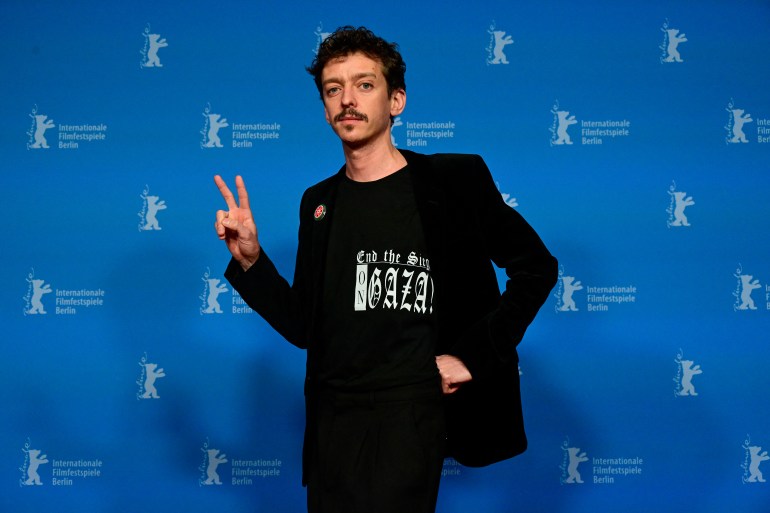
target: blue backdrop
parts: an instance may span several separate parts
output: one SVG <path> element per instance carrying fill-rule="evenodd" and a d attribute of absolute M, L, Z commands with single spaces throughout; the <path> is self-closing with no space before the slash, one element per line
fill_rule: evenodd
<path fill-rule="evenodd" d="M 343 163 L 339 143 L 326 124 L 315 87 L 304 70 L 325 34 L 342 24 L 364 25 L 400 45 L 407 65 L 407 109 L 391 132 L 397 147 L 425 152 L 482 153 L 506 201 L 528 218 L 560 262 L 560 281 L 520 346 L 522 390 L 530 447 L 524 455 L 489 468 L 467 469 L 447 460 L 438 509 L 442 512 L 770 512 L 770 373 L 770 242 L 768 231 L 770 180 L 770 4 L 766 1 L 588 2 L 419 2 L 331 6 L 314 2 L 54 2 L 7 0 L 1 5 L 0 160 L 3 196 L 2 261 L 3 370 L 0 374 L 0 510 L 18 512 L 303 511 L 305 495 L 300 483 L 304 353 L 287 344 L 241 301 L 222 277 L 229 254 L 213 232 L 214 211 L 224 205 L 211 177 L 245 175 L 262 242 L 286 277 L 293 273 L 299 199 L 304 189 L 335 171 Z"/>

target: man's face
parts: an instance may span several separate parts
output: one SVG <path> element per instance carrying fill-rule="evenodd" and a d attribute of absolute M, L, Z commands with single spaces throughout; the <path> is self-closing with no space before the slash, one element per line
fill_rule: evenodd
<path fill-rule="evenodd" d="M 388 95 L 387 84 L 380 62 L 372 59 L 361 53 L 355 53 L 329 61 L 322 71 L 322 95 L 327 122 L 344 143 L 354 147 L 358 147 L 382 140 L 390 141 L 390 117 L 399 115 L 404 109 L 406 98 L 405 91 L 399 89 Z"/>

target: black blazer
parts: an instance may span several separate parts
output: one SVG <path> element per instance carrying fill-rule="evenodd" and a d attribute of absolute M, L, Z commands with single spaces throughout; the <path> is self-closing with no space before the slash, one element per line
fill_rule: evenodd
<path fill-rule="evenodd" d="M 448 438 L 448 455 L 467 466 L 483 466 L 517 455 L 526 449 L 519 385 L 517 345 L 556 282 L 557 264 L 536 233 L 517 212 L 505 204 L 482 158 L 476 155 L 440 154 L 427 156 L 400 149 L 407 162 L 423 227 L 435 290 L 434 304 L 437 311 L 438 335 L 437 354 L 451 354 L 461 358 L 474 378 L 446 399 Z M 320 310 L 329 228 L 334 219 L 334 208 L 337 185 L 345 171 L 344 165 L 337 174 L 306 190 L 301 201 L 298 249 L 293 285 L 281 277 L 264 250 L 255 264 L 246 273 L 232 260 L 224 275 L 246 302 L 291 343 L 308 351 L 305 391 L 309 425 L 313 422 L 312 406 L 316 389 L 315 354 L 320 332 Z M 505 270 L 508 279 L 501 295 L 492 262 Z"/>

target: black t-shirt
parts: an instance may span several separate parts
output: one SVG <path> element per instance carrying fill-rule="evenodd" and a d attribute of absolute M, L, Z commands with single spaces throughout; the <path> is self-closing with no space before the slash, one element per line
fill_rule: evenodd
<path fill-rule="evenodd" d="M 322 384 L 336 389 L 369 391 L 419 383 L 436 378 L 438 373 L 435 361 L 435 320 L 433 288 L 425 242 L 412 184 L 407 168 L 373 182 L 356 182 L 345 177 L 340 183 L 331 219 L 323 298 L 323 342 L 320 373 Z"/>

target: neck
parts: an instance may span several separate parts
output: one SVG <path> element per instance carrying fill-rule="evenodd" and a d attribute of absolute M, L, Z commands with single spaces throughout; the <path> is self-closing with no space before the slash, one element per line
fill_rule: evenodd
<path fill-rule="evenodd" d="M 359 147 L 353 147 L 343 144 L 346 163 L 346 175 L 354 181 L 367 182 L 381 179 L 397 171 L 406 165 L 406 160 L 403 156 L 391 143 L 389 137 L 385 143 L 377 145 L 366 145 Z"/>

